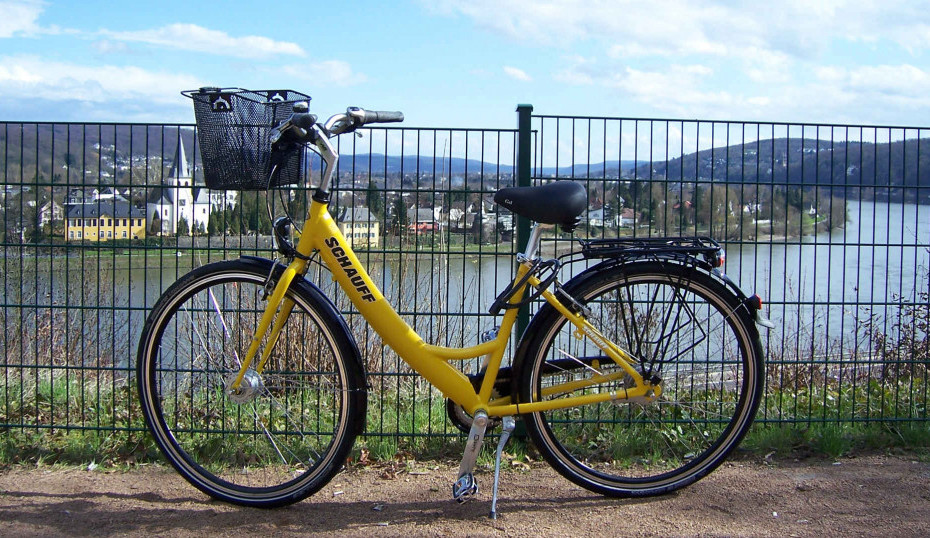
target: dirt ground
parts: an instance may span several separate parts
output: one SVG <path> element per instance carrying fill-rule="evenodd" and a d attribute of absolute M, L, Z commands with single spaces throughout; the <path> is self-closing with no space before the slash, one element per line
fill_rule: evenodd
<path fill-rule="evenodd" d="M 146 466 L 123 472 L 80 469 L 18 468 L 0 471 L 0 536 L 211 536 L 215 535 L 288 536 L 321 534 L 347 536 L 532 536 L 693 536 L 930 536 L 930 465 L 904 456 L 863 456 L 834 462 L 817 460 L 768 462 L 746 461 L 729 462 L 699 483 L 672 495 L 642 500 L 607 499 L 576 487 L 542 465 L 503 472 L 497 520 L 488 519 L 492 475 L 486 471 L 478 476 L 482 489 L 478 500 L 459 505 L 449 499 L 455 467 L 430 463 L 415 464 L 399 471 L 381 465 L 343 472 L 319 493 L 305 501 L 277 510 L 245 509 L 210 500 L 166 467 Z"/>

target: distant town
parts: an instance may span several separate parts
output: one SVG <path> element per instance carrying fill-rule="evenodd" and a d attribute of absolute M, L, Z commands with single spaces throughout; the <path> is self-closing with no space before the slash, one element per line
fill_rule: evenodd
<path fill-rule="evenodd" d="M 862 148 L 842 150 L 816 141 L 779 139 L 699 152 L 660 162 L 613 161 L 591 165 L 536 169 L 533 181 L 573 180 L 585 183 L 590 205 L 581 220 L 587 234 L 613 236 L 706 234 L 724 240 L 752 240 L 768 237 L 794 237 L 845 225 L 847 198 L 929 202 L 930 193 L 914 188 L 918 199 L 910 200 L 903 194 L 909 184 L 920 184 L 920 178 L 896 172 L 896 161 L 915 151 L 921 162 L 930 154 L 902 144 L 876 145 L 872 156 Z M 305 212 L 310 190 L 303 185 L 273 193 L 212 190 L 203 185 L 199 162 L 187 154 L 195 145 L 191 129 L 150 126 L 114 127 L 112 134 L 99 133 L 94 140 L 74 125 L 51 126 L 40 136 L 38 125 L 33 148 L 26 134 L 5 140 L 5 180 L 0 191 L 0 236 L 6 245 L 26 243 L 51 244 L 147 241 L 186 236 L 270 234 L 269 202 L 275 215 L 286 212 L 299 221 Z M 510 242 L 514 231 L 513 215 L 492 203 L 494 190 L 514 183 L 513 166 L 442 156 L 355 154 L 341 160 L 331 211 L 348 239 L 357 247 L 381 248 L 393 237 L 418 236 L 424 242 L 446 238 L 466 243 Z M 305 172 L 312 184 L 320 164 L 310 161 Z"/>

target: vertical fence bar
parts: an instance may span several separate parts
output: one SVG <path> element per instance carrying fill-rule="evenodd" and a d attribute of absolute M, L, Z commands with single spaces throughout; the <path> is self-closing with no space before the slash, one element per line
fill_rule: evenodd
<path fill-rule="evenodd" d="M 522 104 L 517 106 L 518 120 L 518 131 L 516 184 L 523 187 L 530 186 L 532 169 L 531 167 L 532 133 L 531 127 L 533 106 L 528 104 Z M 518 251 L 526 252 L 530 233 L 530 223 L 525 217 L 514 215 L 517 225 L 517 247 Z M 519 309 L 516 325 L 516 337 L 522 335 L 529 322 L 529 309 L 527 305 Z"/>

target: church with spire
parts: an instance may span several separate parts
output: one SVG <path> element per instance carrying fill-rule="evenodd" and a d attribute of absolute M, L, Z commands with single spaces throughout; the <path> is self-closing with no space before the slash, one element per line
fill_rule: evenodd
<path fill-rule="evenodd" d="M 176 155 L 168 174 L 163 180 L 162 185 L 151 190 L 146 205 L 146 225 L 151 235 L 177 235 L 179 229 L 183 229 L 182 220 L 186 225 L 187 234 L 207 232 L 211 212 L 234 207 L 236 202 L 236 193 L 232 191 L 212 191 L 202 184 L 195 184 L 193 172 L 188 162 L 180 135 Z"/>

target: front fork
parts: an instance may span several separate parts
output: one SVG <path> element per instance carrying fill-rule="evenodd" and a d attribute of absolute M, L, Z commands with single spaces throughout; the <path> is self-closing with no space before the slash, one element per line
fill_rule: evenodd
<path fill-rule="evenodd" d="M 294 300 L 285 296 L 288 289 L 295 278 L 305 273 L 307 266 L 307 260 L 296 258 L 285 268 L 267 300 L 266 306 L 245 356 L 242 360 L 238 374 L 227 386 L 227 393 L 231 396 L 239 395 L 242 390 L 242 383 L 248 372 L 266 334 L 268 338 L 254 370 L 258 375 L 262 372 L 276 344 L 281 332 L 295 305 Z M 268 286 L 273 281 L 277 266 L 274 264 L 269 275 Z"/>

